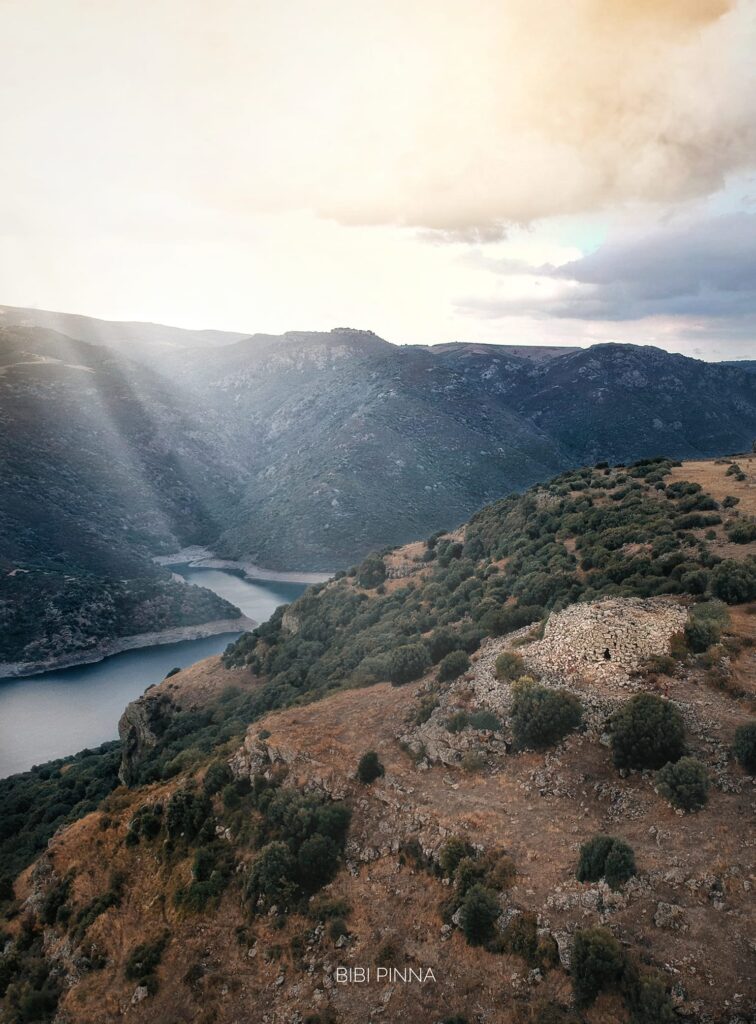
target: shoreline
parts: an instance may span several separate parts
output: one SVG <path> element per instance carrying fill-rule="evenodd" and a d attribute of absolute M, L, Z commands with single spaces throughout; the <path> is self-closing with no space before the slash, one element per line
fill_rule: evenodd
<path fill-rule="evenodd" d="M 333 577 L 334 572 L 277 571 L 260 566 L 250 561 L 241 561 L 219 558 L 210 549 L 195 545 L 186 547 L 170 555 L 156 556 L 152 559 L 157 565 L 166 566 L 188 564 L 191 568 L 232 569 L 242 570 L 247 578 L 252 579 L 306 584 L 310 585 L 327 581 Z"/>
<path fill-rule="evenodd" d="M 32 677 L 56 670 L 100 662 L 113 655 L 136 649 L 205 638 L 226 633 L 242 633 L 255 627 L 258 622 L 241 614 L 238 618 L 218 620 L 182 627 L 172 627 L 161 631 L 131 635 L 103 642 L 88 651 L 73 652 L 39 661 L 15 662 L 0 663 L 0 682 L 15 679 Z"/>

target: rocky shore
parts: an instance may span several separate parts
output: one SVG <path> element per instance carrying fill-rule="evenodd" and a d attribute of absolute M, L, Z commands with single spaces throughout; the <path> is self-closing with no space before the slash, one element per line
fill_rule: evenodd
<path fill-rule="evenodd" d="M 260 566 L 250 561 L 241 561 L 219 558 L 209 549 L 194 545 L 186 547 L 169 555 L 157 556 L 153 559 L 156 564 L 166 566 L 189 564 L 192 568 L 203 568 L 227 570 L 240 570 L 247 578 L 281 582 L 300 583 L 309 585 L 324 582 L 331 578 L 334 573 L 322 572 L 288 571 L 277 571 Z"/>
<path fill-rule="evenodd" d="M 59 656 L 37 661 L 17 662 L 0 662 L 0 679 L 30 676 L 49 671 L 98 662 L 113 655 L 129 650 L 204 638 L 225 633 L 239 633 L 253 628 L 258 624 L 246 616 L 213 621 L 184 627 L 177 627 L 155 632 L 137 634 L 113 639 L 86 650 L 75 651 Z"/>

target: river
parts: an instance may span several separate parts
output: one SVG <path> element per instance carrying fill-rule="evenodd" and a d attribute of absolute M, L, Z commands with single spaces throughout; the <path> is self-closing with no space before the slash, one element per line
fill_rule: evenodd
<path fill-rule="evenodd" d="M 0 778 L 117 738 L 117 723 L 124 708 L 150 685 L 159 681 L 174 667 L 183 668 L 201 659 L 221 652 L 239 633 L 229 633 L 211 637 L 137 649 L 114 655 L 96 663 L 56 670 L 25 678 L 0 680 Z M 237 606 L 244 614 L 258 622 L 265 621 L 279 605 L 291 602 L 305 589 L 304 584 L 244 578 L 224 570 L 174 566 L 173 570 L 190 582 L 208 588 Z"/>

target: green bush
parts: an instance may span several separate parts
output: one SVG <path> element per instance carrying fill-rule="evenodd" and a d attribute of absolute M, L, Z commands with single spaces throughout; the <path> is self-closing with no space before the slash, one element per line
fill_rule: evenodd
<path fill-rule="evenodd" d="M 369 784 L 385 774 L 385 768 L 375 751 L 367 751 L 360 759 L 357 770 L 357 778 L 364 784 Z"/>
<path fill-rule="evenodd" d="M 340 856 L 340 851 L 334 840 L 329 837 L 318 834 L 314 834 L 303 842 L 298 851 L 297 860 L 299 882 L 307 892 L 313 892 L 320 888 L 332 879 L 338 869 Z"/>
<path fill-rule="evenodd" d="M 211 763 L 208 768 L 203 780 L 203 789 L 207 795 L 213 795 L 223 789 L 228 783 L 232 781 L 232 775 L 229 766 L 225 761 L 219 760 Z"/>
<path fill-rule="evenodd" d="M 468 727 L 470 721 L 468 712 L 460 710 L 450 716 L 446 722 L 446 727 L 448 731 L 456 734 Z"/>
<path fill-rule="evenodd" d="M 479 710 L 472 712 L 469 716 L 468 723 L 473 729 L 485 731 L 497 731 L 501 729 L 501 723 L 497 716 L 488 710 Z"/>
<path fill-rule="evenodd" d="M 656 780 L 658 792 L 674 806 L 685 811 L 694 811 L 704 807 L 707 801 L 710 782 L 708 772 L 705 766 L 694 757 L 680 757 L 677 762 L 667 764 L 657 773 Z"/>
<path fill-rule="evenodd" d="M 653 694 L 641 693 L 628 700 L 613 716 L 611 720 L 613 758 L 617 768 L 644 769 L 658 769 L 668 762 L 676 762 L 685 752 L 685 729 L 681 714 L 673 704 Z"/>
<path fill-rule="evenodd" d="M 393 685 L 402 685 L 420 678 L 431 666 L 431 661 L 427 648 L 422 644 L 409 644 L 398 647 L 390 654 L 388 668 L 388 676 Z"/>
<path fill-rule="evenodd" d="M 697 619 L 691 619 L 685 626 L 685 636 L 690 650 L 696 653 L 701 653 L 707 650 L 712 645 L 719 643 L 721 636 L 721 630 L 717 622 Z"/>
<path fill-rule="evenodd" d="M 618 889 L 637 872 L 633 850 L 629 845 L 620 840 L 616 840 L 606 859 L 605 866 L 605 878 L 608 885 L 613 889 Z"/>
<path fill-rule="evenodd" d="M 199 795 L 188 790 L 177 790 L 168 802 L 165 818 L 166 832 L 169 838 L 174 839 L 182 838 L 189 842 L 195 838 L 206 821 L 211 810 L 209 800 L 206 794 Z"/>
<path fill-rule="evenodd" d="M 712 572 L 711 589 L 714 596 L 729 604 L 738 604 L 756 599 L 756 560 L 750 559 L 746 562 L 740 562 L 733 560 L 725 560 L 715 566 Z"/>
<path fill-rule="evenodd" d="M 263 847 L 251 867 L 245 888 L 245 896 L 254 910 L 259 901 L 265 908 L 275 905 L 286 908 L 296 894 L 296 882 L 297 864 L 286 842 L 274 841 Z"/>
<path fill-rule="evenodd" d="M 627 968 L 622 984 L 626 1001 L 631 1013 L 630 1024 L 674 1024 L 679 1020 L 671 1000 L 661 979 L 653 975 L 639 976 L 637 970 Z"/>
<path fill-rule="evenodd" d="M 357 575 L 359 586 L 366 589 L 372 589 L 377 587 L 386 580 L 386 575 L 385 563 L 379 555 L 373 554 L 366 558 L 357 571 Z"/>
<path fill-rule="evenodd" d="M 619 942 L 605 929 L 599 927 L 576 931 L 573 944 L 571 969 L 575 999 L 578 1006 L 584 1007 L 591 1004 L 602 990 L 618 985 L 622 978 L 625 965 L 625 957 Z"/>
<path fill-rule="evenodd" d="M 525 674 L 525 665 L 522 656 L 510 651 L 503 651 L 497 658 L 495 664 L 495 670 L 497 678 L 509 681 L 516 680 Z"/>
<path fill-rule="evenodd" d="M 631 877 L 636 874 L 636 866 L 632 848 L 621 839 L 605 835 L 597 835 L 581 846 L 576 876 L 578 880 L 594 882 L 604 877 L 613 890 L 618 888 Z"/>
<path fill-rule="evenodd" d="M 472 857 L 474 853 L 473 847 L 459 836 L 451 836 L 442 846 L 439 853 L 439 864 L 445 876 L 452 877 L 455 875 L 459 863 L 465 858 Z"/>
<path fill-rule="evenodd" d="M 740 520 L 726 527 L 727 535 L 731 542 L 741 544 L 748 544 L 756 540 L 756 520 L 750 520 L 746 521 Z"/>
<path fill-rule="evenodd" d="M 481 884 L 475 884 L 467 891 L 462 904 L 461 923 L 462 929 L 469 944 L 475 946 L 485 944 L 493 935 L 495 922 L 501 914 L 501 909 L 495 893 Z"/>
<path fill-rule="evenodd" d="M 563 689 L 552 689 L 522 678 L 513 687 L 514 696 L 511 709 L 511 722 L 514 739 L 518 746 L 539 749 L 556 744 L 580 724 L 582 717 L 582 704 L 576 696 Z"/>
<path fill-rule="evenodd" d="M 736 731 L 733 746 L 733 753 L 744 769 L 750 774 L 756 774 L 756 720 L 740 726 Z"/>
<path fill-rule="evenodd" d="M 439 664 L 438 677 L 439 681 L 450 681 L 455 679 L 469 670 L 471 662 L 469 656 L 463 651 L 457 650 L 451 652 L 445 656 Z"/>

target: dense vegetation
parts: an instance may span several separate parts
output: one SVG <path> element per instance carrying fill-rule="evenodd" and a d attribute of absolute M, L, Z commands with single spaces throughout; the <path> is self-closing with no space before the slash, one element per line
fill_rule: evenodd
<path fill-rule="evenodd" d="M 59 827 L 92 811 L 116 785 L 120 751 L 118 743 L 107 743 L 95 750 L 85 750 L 75 756 L 55 761 L 0 781 L 0 805 L 4 809 L 0 821 L 0 901 L 10 897 L 12 882 L 21 870 L 45 848 L 49 839 Z"/>
<path fill-rule="evenodd" d="M 722 563 L 710 548 L 697 517 L 717 504 L 694 483 L 664 483 L 672 464 L 666 459 L 651 459 L 626 467 L 601 466 L 573 471 L 517 496 L 510 496 L 482 510 L 469 523 L 460 541 L 432 536 L 407 583 L 387 594 L 361 585 L 381 576 L 371 555 L 368 573 L 358 566 L 334 582 L 312 587 L 291 607 L 299 628 L 294 634 L 283 627 L 281 612 L 231 646 L 223 657 L 227 666 L 247 666 L 266 679 L 283 703 L 342 686 L 362 685 L 381 680 L 407 682 L 455 650 L 473 650 L 482 636 L 501 634 L 537 621 L 572 602 L 592 600 L 602 596 L 642 596 L 691 593 L 728 602 L 749 600 L 756 596 L 756 559 Z"/>

